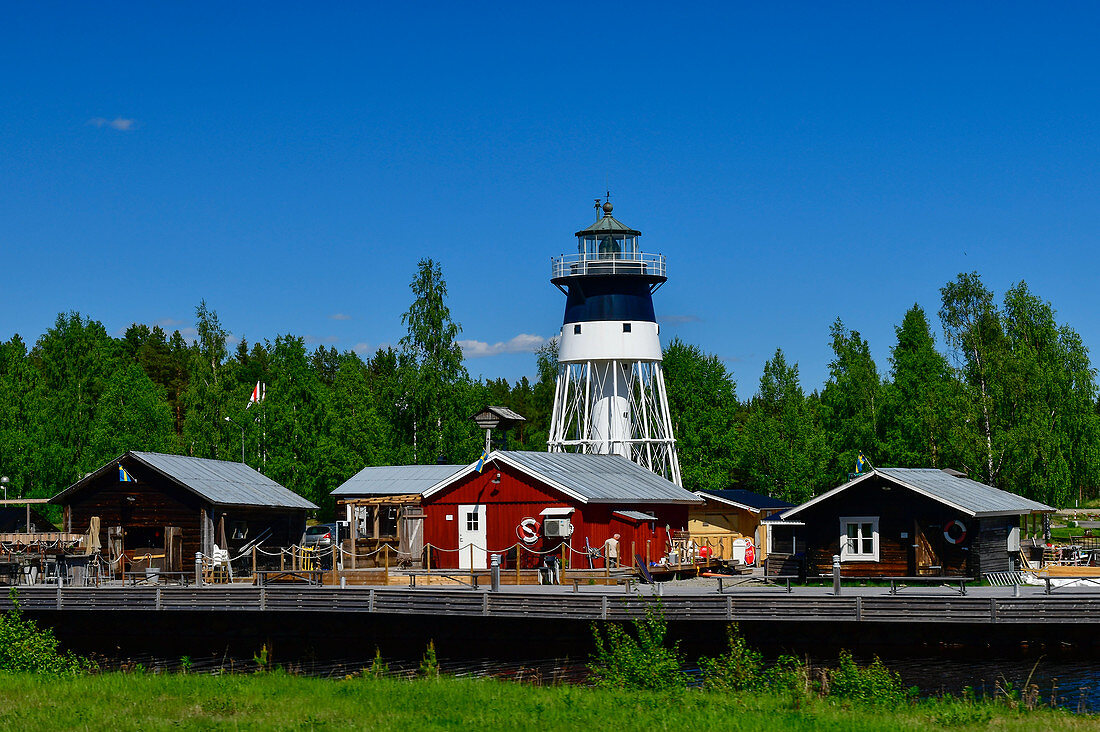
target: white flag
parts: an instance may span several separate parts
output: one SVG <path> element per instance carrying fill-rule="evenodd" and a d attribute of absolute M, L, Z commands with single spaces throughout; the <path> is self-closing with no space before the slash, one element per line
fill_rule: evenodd
<path fill-rule="evenodd" d="M 258 381 L 249 399 L 246 409 L 250 408 L 254 404 L 258 403 L 264 399 L 266 395 L 266 385 Z"/>

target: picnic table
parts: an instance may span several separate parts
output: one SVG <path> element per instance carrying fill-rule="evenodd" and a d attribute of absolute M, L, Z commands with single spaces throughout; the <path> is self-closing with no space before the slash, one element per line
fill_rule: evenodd
<path fill-rule="evenodd" d="M 283 569 L 279 570 L 256 570 L 254 578 L 254 585 L 263 586 L 273 583 L 298 583 L 302 582 L 312 585 L 318 585 L 322 584 L 323 571 L 319 569 Z"/>

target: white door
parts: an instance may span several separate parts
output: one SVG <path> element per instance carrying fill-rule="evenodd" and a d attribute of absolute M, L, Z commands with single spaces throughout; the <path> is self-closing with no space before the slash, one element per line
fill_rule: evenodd
<path fill-rule="evenodd" d="M 486 509 L 485 505 L 463 504 L 458 506 L 458 527 L 459 569 L 487 569 L 486 523 Z"/>

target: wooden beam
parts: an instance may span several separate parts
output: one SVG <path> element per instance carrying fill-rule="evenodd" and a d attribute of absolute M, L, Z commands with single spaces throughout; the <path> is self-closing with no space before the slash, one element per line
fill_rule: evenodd
<path fill-rule="evenodd" d="M 50 502 L 50 499 L 46 498 L 23 498 L 21 499 L 12 499 L 4 500 L 0 499 L 0 506 L 13 505 L 42 504 L 46 504 Z"/>
<path fill-rule="evenodd" d="M 365 498 L 343 499 L 338 502 L 348 505 L 359 506 L 390 505 L 402 506 L 411 504 L 416 505 L 420 504 L 421 496 L 417 494 L 405 494 L 400 495 Z"/>

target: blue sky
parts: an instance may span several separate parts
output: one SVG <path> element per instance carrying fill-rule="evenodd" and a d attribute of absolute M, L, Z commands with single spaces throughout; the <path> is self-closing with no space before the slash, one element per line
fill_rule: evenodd
<path fill-rule="evenodd" d="M 682 10 L 665 3 L 546 4 L 542 9 L 483 3 L 237 4 L 9 3 L 0 28 L 0 335 L 37 338 L 61 311 L 79 310 L 118 332 L 134 321 L 187 329 L 202 298 L 236 336 L 256 341 L 291 332 L 315 343 L 368 351 L 399 340 L 417 259 L 431 257 L 441 262 L 468 354 L 470 372 L 484 377 L 534 375 L 533 345 L 559 330 L 565 298 L 549 283 L 550 257 L 574 250 L 573 232 L 592 221 L 592 200 L 610 187 L 617 217 L 643 232 L 643 248 L 667 255 L 670 279 L 654 298 L 665 341 L 675 335 L 725 359 L 744 398 L 756 391 L 763 364 L 779 346 L 799 365 L 807 389 L 819 388 L 827 376 L 829 324 L 838 316 L 868 339 L 883 372 L 905 309 L 920 302 L 935 320 L 940 287 L 961 271 L 977 270 L 997 294 L 1024 278 L 1093 349 L 1100 347 L 1096 244 L 1100 230 L 1100 51 L 1096 5 L 990 3 L 696 4 Z"/>

